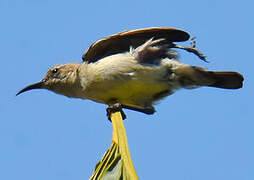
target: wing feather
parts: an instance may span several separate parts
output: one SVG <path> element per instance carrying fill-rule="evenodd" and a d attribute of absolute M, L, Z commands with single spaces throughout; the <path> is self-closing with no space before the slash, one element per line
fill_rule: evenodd
<path fill-rule="evenodd" d="M 168 43 L 186 41 L 189 39 L 189 34 L 186 32 L 174 28 L 166 27 L 154 27 L 150 28 L 147 28 L 135 30 L 126 31 L 115 34 L 102 39 L 97 41 L 91 45 L 88 49 L 83 55 L 82 57 L 83 61 L 89 62 L 95 62 L 100 59 L 107 56 L 115 54 L 129 51 L 131 45 L 134 49 L 135 48 L 141 45 L 151 38 L 155 39 L 153 40 L 160 39 L 164 39 L 166 40 L 161 43 Z"/>

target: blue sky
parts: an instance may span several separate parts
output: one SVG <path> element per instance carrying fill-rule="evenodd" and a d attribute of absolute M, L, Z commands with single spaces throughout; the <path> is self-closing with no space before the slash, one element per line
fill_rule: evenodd
<path fill-rule="evenodd" d="M 242 73 L 245 78 L 244 87 L 239 90 L 227 90 L 212 88 L 201 88 L 193 90 L 181 90 L 156 105 L 157 113 L 152 116 L 126 110 L 128 119 L 125 121 L 131 153 L 138 174 L 141 179 L 208 180 L 250 180 L 254 179 L 254 156 L 253 79 L 254 75 L 253 44 L 254 25 L 253 20 L 253 9 L 254 5 L 252 1 L 232 1 L 226 0 L 198 1 L 113 1 L 109 0 L 101 1 L 53 1 L 45 0 L 41 1 L 25 0 L 0 0 L 0 12 L 1 26 L 0 30 L 1 84 L 0 119 L 0 179 L 11 180 L 21 179 L 32 180 L 57 180 L 83 180 L 89 178 L 96 164 L 110 145 L 112 132 L 111 125 L 105 115 L 105 105 L 95 103 L 88 100 L 71 99 L 43 90 L 37 90 L 15 97 L 16 92 L 27 85 L 41 80 L 51 65 L 72 62 L 79 62 L 84 51 L 95 41 L 103 37 L 125 30 L 156 26 L 176 27 L 185 30 L 197 38 L 197 46 L 208 58 L 209 63 L 203 62 L 193 55 L 180 50 L 181 61 L 188 64 L 203 66 L 211 70 L 234 70 Z"/>

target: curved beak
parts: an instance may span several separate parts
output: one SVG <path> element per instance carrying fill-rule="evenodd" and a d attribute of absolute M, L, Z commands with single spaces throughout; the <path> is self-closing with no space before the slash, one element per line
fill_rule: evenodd
<path fill-rule="evenodd" d="M 42 89 L 44 84 L 44 81 L 39 81 L 41 82 L 35 83 L 24 88 L 17 93 L 16 96 L 24 92 L 35 89 Z"/>

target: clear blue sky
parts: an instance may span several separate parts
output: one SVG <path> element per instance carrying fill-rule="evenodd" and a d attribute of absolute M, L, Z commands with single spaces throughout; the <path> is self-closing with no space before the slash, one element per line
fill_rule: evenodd
<path fill-rule="evenodd" d="M 207 56 L 210 63 L 203 63 L 194 55 L 181 51 L 181 61 L 190 64 L 203 66 L 212 70 L 232 70 L 241 72 L 245 77 L 244 89 L 236 90 L 227 90 L 212 88 L 201 88 L 194 90 L 180 90 L 157 105 L 157 114 L 150 116 L 125 110 L 128 118 L 125 122 L 129 140 L 129 144 L 133 160 L 140 179 L 150 180 L 157 179 L 192 180 L 254 180 L 254 156 L 253 79 L 254 75 L 253 42 L 254 25 L 253 20 L 253 11 L 254 3 L 250 1 L 215 0 L 211 1 L 171 1 L 165 0 L 147 1 L 113 1 L 109 0 L 101 1 L 71 1 L 0 0 L 0 48 L 1 70 L 0 133 L 0 180 L 15 180 L 19 179 L 34 180 L 84 180 L 89 178 L 96 164 L 110 145 L 112 132 L 111 125 L 105 115 L 105 105 L 95 103 L 88 100 L 71 99 L 43 90 L 35 90 L 15 97 L 16 92 L 27 85 L 41 80 L 51 65 L 72 62 L 79 62 L 83 53 L 90 44 L 101 38 L 124 30 L 155 26 L 175 27 L 185 30 L 197 38 L 197 47 Z"/>

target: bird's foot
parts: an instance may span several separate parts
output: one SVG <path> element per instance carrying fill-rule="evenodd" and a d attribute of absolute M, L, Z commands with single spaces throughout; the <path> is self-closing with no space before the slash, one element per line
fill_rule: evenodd
<path fill-rule="evenodd" d="M 110 115 L 111 117 L 111 114 L 119 111 L 121 114 L 123 120 L 126 119 L 126 116 L 122 109 L 122 105 L 119 103 L 114 103 L 116 104 L 109 105 L 107 109 L 106 108 L 107 114 L 107 116 L 110 122 L 111 122 Z"/>

